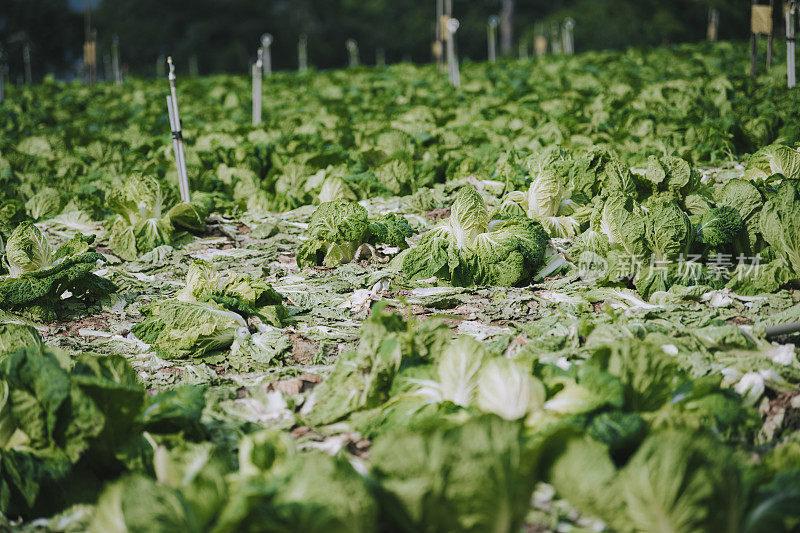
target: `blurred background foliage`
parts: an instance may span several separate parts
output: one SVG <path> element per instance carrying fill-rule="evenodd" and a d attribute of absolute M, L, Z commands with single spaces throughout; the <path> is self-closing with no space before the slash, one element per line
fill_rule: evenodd
<path fill-rule="evenodd" d="M 104 55 L 109 54 L 113 35 L 118 35 L 122 60 L 135 75 L 155 76 L 157 58 L 171 54 L 185 74 L 192 56 L 196 56 L 199 73 L 247 72 L 262 33 L 269 32 L 276 38 L 271 50 L 275 69 L 297 69 L 297 44 L 300 34 L 308 35 L 309 64 L 322 69 L 346 65 L 345 39 L 355 38 L 359 45 L 361 63 L 374 64 L 377 50 L 383 49 L 388 62 L 407 60 L 419 62 L 430 61 L 435 17 L 435 0 L 91 0 L 93 6 L 91 23 L 98 33 L 98 61 L 102 77 Z M 750 1 L 742 0 L 514 0 L 514 44 L 512 51 L 516 55 L 520 38 L 531 48 L 536 25 L 562 21 L 565 17 L 575 18 L 575 51 L 697 41 L 705 39 L 709 6 L 720 10 L 720 39 L 746 39 Z M 16 81 L 23 72 L 23 42 L 30 42 L 34 80 L 50 72 L 65 78 L 76 75 L 82 59 L 85 0 L 0 0 L 0 44 L 7 52 L 11 81 Z M 462 22 L 457 37 L 460 58 L 479 60 L 486 58 L 486 27 L 488 15 L 500 13 L 502 0 L 454 0 L 454 15 Z"/>

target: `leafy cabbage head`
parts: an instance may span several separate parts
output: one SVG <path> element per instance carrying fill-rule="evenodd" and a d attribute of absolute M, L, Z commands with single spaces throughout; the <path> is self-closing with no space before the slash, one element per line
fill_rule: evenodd
<path fill-rule="evenodd" d="M 657 261 L 676 260 L 682 253 L 686 254 L 689 248 L 694 241 L 694 229 L 687 215 L 673 202 L 660 201 L 650 204 L 648 213 L 645 218 L 646 226 L 646 242 Z"/>
<path fill-rule="evenodd" d="M 496 357 L 489 360 L 482 369 L 478 378 L 477 406 L 483 411 L 493 413 L 507 420 L 518 420 L 533 411 L 542 409 L 546 398 L 546 393 L 543 384 L 531 374 L 530 369 L 516 361 L 502 357 Z"/>
<path fill-rule="evenodd" d="M 145 175 L 134 175 L 129 178 L 121 188 L 116 189 L 110 194 L 108 199 L 109 207 L 123 217 L 132 225 L 141 220 L 162 217 L 163 197 L 159 183 L 154 177 Z"/>
<path fill-rule="evenodd" d="M 558 174 L 552 170 L 547 169 L 538 174 L 531 184 L 528 191 L 528 213 L 530 217 L 539 220 L 550 217 L 554 217 L 558 215 L 558 210 L 564 195 L 564 188 Z"/>
<path fill-rule="evenodd" d="M 63 205 L 61 195 L 58 190 L 50 187 L 45 187 L 27 201 L 25 205 L 27 210 L 32 218 L 36 220 L 54 216 L 60 212 Z"/>
<path fill-rule="evenodd" d="M 473 247 L 477 236 L 487 230 L 489 219 L 488 210 L 484 201 L 476 189 L 471 186 L 464 186 L 459 191 L 451 208 L 451 215 L 449 219 L 449 223 L 456 245 L 459 250 Z"/>
<path fill-rule="evenodd" d="M 775 174 L 781 174 L 789 179 L 800 179 L 800 153 L 791 147 L 779 144 L 774 144 L 759 150 L 750 157 L 745 173 L 745 177 L 751 179 L 763 179 Z"/>
<path fill-rule="evenodd" d="M 774 248 L 779 257 L 784 259 L 794 273 L 794 279 L 800 278 L 800 180 L 784 180 L 779 186 L 777 194 L 768 200 L 763 209 L 760 216 L 760 228 L 765 240 Z"/>
<path fill-rule="evenodd" d="M 9 272 L 12 277 L 19 277 L 24 274 L 46 269 L 52 266 L 53 256 L 53 250 L 43 232 L 31 222 L 23 222 L 13 232 L 6 246 L 6 261 Z"/>

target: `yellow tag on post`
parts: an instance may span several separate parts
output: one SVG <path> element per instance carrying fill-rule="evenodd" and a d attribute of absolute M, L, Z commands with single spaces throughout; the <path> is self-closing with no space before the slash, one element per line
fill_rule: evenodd
<path fill-rule="evenodd" d="M 751 32 L 754 34 L 771 35 L 773 30 L 772 11 L 772 6 L 764 5 L 753 4 L 751 11 Z"/>

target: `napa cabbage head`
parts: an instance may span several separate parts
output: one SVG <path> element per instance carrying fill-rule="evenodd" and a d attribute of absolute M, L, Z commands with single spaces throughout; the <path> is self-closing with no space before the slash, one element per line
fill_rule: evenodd
<path fill-rule="evenodd" d="M 54 251 L 42 231 L 31 222 L 23 222 L 12 233 L 6 245 L 6 253 L 5 260 L 10 276 L 16 278 L 24 274 L 46 269 L 53 265 Z"/>
<path fill-rule="evenodd" d="M 743 227 L 742 219 L 737 210 L 728 206 L 722 206 L 711 209 L 698 217 L 695 226 L 696 240 L 710 249 L 717 250 L 723 247 L 731 245 L 739 238 Z"/>
<path fill-rule="evenodd" d="M 648 211 L 645 217 L 645 239 L 647 246 L 653 255 L 656 261 L 672 261 L 678 259 L 682 254 L 687 255 L 690 248 L 695 239 L 695 231 L 687 214 L 672 202 L 658 201 L 648 205 Z"/>
<path fill-rule="evenodd" d="M 150 251 L 158 246 L 171 243 L 173 226 L 169 217 L 162 213 L 164 200 L 159 182 L 153 176 L 135 175 L 127 180 L 122 187 L 115 189 L 108 197 L 108 206 L 118 214 L 112 225 L 109 241 L 110 247 L 121 257 L 128 260 L 136 259 L 139 255 Z"/>
<path fill-rule="evenodd" d="M 62 197 L 58 190 L 50 187 L 45 187 L 35 194 L 26 202 L 25 206 L 31 217 L 35 220 L 39 220 L 55 216 L 60 212 L 63 205 Z"/>
<path fill-rule="evenodd" d="M 517 420 L 543 408 L 546 398 L 546 392 L 543 384 L 531 374 L 531 369 L 522 362 L 498 356 L 491 359 L 484 364 L 478 377 L 477 394 L 476 404 L 482 411 L 495 414 L 507 420 Z"/>
<path fill-rule="evenodd" d="M 783 260 L 793 274 L 793 279 L 800 279 L 800 180 L 784 180 L 779 186 L 776 194 L 766 202 L 760 216 L 759 226 L 765 239 L 774 249 L 779 258 Z"/>
<path fill-rule="evenodd" d="M 411 279 L 425 279 L 436 276 L 462 286 L 481 284 L 508 286 L 516 285 L 530 279 L 542 263 L 548 239 L 547 234 L 540 223 L 525 217 L 511 216 L 490 221 L 487 207 L 479 193 L 470 185 L 459 190 L 451 211 L 451 217 L 423 235 L 418 246 L 414 248 L 404 257 L 403 270 Z"/>
<path fill-rule="evenodd" d="M 568 192 L 564 185 L 562 176 L 553 169 L 544 169 L 534 178 L 529 187 L 527 196 L 528 216 L 541 223 L 550 236 L 561 238 L 574 237 L 580 230 L 580 222 L 577 218 L 565 213 L 569 210 Z"/>
<path fill-rule="evenodd" d="M 474 247 L 477 236 L 487 230 L 489 221 L 489 215 L 487 207 L 483 199 L 475 188 L 471 186 L 465 186 L 460 189 L 451 208 L 451 215 L 448 221 L 452 237 L 458 250 Z"/>
<path fill-rule="evenodd" d="M 358 203 L 343 199 L 339 199 L 334 201 L 321 204 L 313 214 L 306 234 L 307 238 L 301 245 L 297 257 L 298 266 L 318 265 L 333 266 L 351 261 L 354 257 L 357 250 L 366 240 L 368 235 L 368 215 L 366 209 Z"/>
<path fill-rule="evenodd" d="M 776 174 L 780 174 L 789 179 L 800 179 L 800 152 L 793 148 L 779 144 L 773 144 L 759 150 L 750 157 L 745 173 L 745 177 L 752 180 L 759 179 L 764 179 Z"/>
<path fill-rule="evenodd" d="M 483 285 L 513 286 L 530 280 L 542 264 L 548 240 L 547 233 L 539 222 L 525 218 L 513 218 L 506 220 L 497 220 L 490 223 L 487 231 L 478 235 L 475 242 L 473 264 L 473 283 Z"/>

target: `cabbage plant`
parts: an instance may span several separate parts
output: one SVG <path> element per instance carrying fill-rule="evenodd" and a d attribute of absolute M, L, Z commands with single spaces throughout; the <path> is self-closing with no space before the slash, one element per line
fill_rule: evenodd
<path fill-rule="evenodd" d="M 437 277 L 456 285 L 466 286 L 479 284 L 509 286 L 521 284 L 530 280 L 542 263 L 548 238 L 541 224 L 526 217 L 513 216 L 503 219 L 490 221 L 487 206 L 478 192 L 470 185 L 460 189 L 452 206 L 450 217 L 425 233 L 417 246 L 409 251 L 403 260 L 402 271 L 413 280 Z"/>
<path fill-rule="evenodd" d="M 89 302 L 95 301 L 116 291 L 116 286 L 110 281 L 100 277 L 92 272 L 104 258 L 101 254 L 90 251 L 90 245 L 94 240 L 94 236 L 77 235 L 56 250 L 52 247 L 43 232 L 31 222 L 23 222 L 12 233 L 6 245 L 5 266 L 10 274 L 0 277 L 0 308 L 6 309 L 50 320 L 56 318 L 61 306 L 62 298 L 65 294 Z"/>

